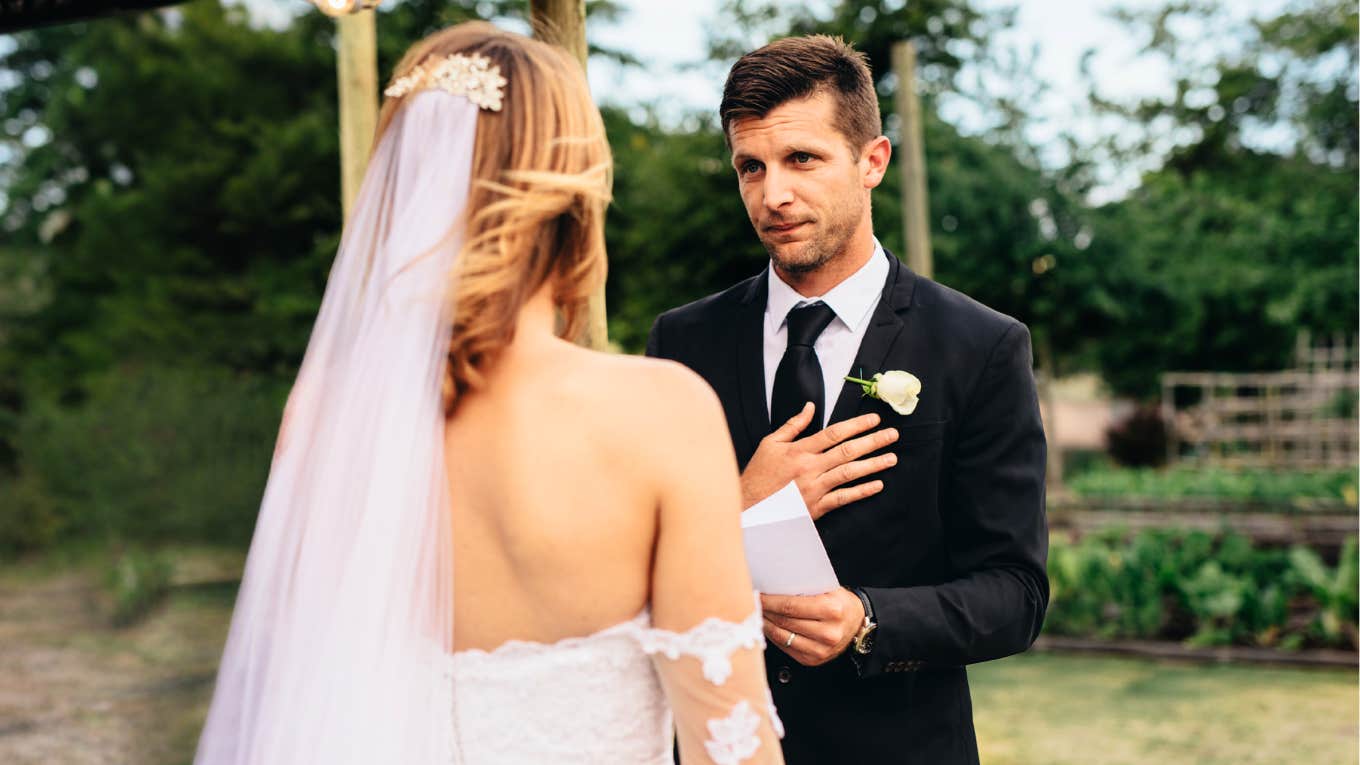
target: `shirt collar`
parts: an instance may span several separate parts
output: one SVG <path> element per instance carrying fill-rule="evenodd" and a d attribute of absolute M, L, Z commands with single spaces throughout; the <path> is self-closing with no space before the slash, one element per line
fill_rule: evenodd
<path fill-rule="evenodd" d="M 804 297 L 782 280 L 770 263 L 769 270 L 766 318 L 772 331 L 777 331 L 783 326 L 789 313 L 798 306 L 820 300 L 830 307 L 837 318 L 854 333 L 867 320 L 883 290 L 888 273 L 887 255 L 875 237 L 873 256 L 858 270 L 821 296 Z"/>

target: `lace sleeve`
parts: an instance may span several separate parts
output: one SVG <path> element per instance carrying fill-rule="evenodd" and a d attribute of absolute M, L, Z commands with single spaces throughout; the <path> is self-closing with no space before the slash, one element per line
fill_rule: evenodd
<path fill-rule="evenodd" d="M 642 633 L 642 647 L 652 658 L 674 711 L 682 765 L 778 765 L 784 763 L 779 743 L 784 733 L 766 682 L 763 657 L 764 642 L 758 596 L 751 615 L 739 624 L 711 618 L 682 633 L 652 628 Z"/>

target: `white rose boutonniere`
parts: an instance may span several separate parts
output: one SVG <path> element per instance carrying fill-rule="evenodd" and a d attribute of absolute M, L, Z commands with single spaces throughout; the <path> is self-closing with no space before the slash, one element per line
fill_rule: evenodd
<path fill-rule="evenodd" d="M 886 402 L 897 414 L 908 415 L 913 413 L 917 406 L 922 385 L 919 379 L 910 373 L 898 369 L 872 375 L 872 379 L 868 380 L 847 376 L 844 380 L 862 385 L 864 395 Z"/>

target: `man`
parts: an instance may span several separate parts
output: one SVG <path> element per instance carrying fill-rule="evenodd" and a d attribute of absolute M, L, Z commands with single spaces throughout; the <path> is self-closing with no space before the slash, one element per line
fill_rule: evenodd
<path fill-rule="evenodd" d="M 723 292 L 662 314 L 653 326 L 647 353 L 683 362 L 707 379 L 722 400 L 739 462 L 746 507 L 796 479 L 844 588 L 818 597 L 763 597 L 769 681 L 786 729 L 785 755 L 790 765 L 906 762 L 940 765 L 978 762 L 965 665 L 1023 652 L 1038 635 L 1048 600 L 1044 500 L 1045 445 L 1034 385 L 1027 327 L 914 273 L 884 251 L 873 235 L 869 197 L 887 170 L 892 146 L 882 134 L 873 82 L 863 56 L 836 38 L 817 36 L 780 40 L 740 58 L 729 74 L 720 110 L 743 203 L 771 262 L 762 273 Z M 922 383 L 916 405 L 891 406 L 843 379 L 891 371 L 909 372 Z"/>

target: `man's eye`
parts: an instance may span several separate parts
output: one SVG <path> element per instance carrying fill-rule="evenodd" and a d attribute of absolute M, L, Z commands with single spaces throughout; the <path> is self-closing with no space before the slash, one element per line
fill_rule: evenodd
<path fill-rule="evenodd" d="M 793 155 L 795 162 L 802 164 L 806 164 L 810 162 L 814 159 L 812 155 L 806 152 L 798 152 Z"/>
<path fill-rule="evenodd" d="M 741 166 L 741 170 L 742 174 L 751 174 L 759 171 L 761 167 L 760 163 L 756 161 L 748 161 Z"/>

